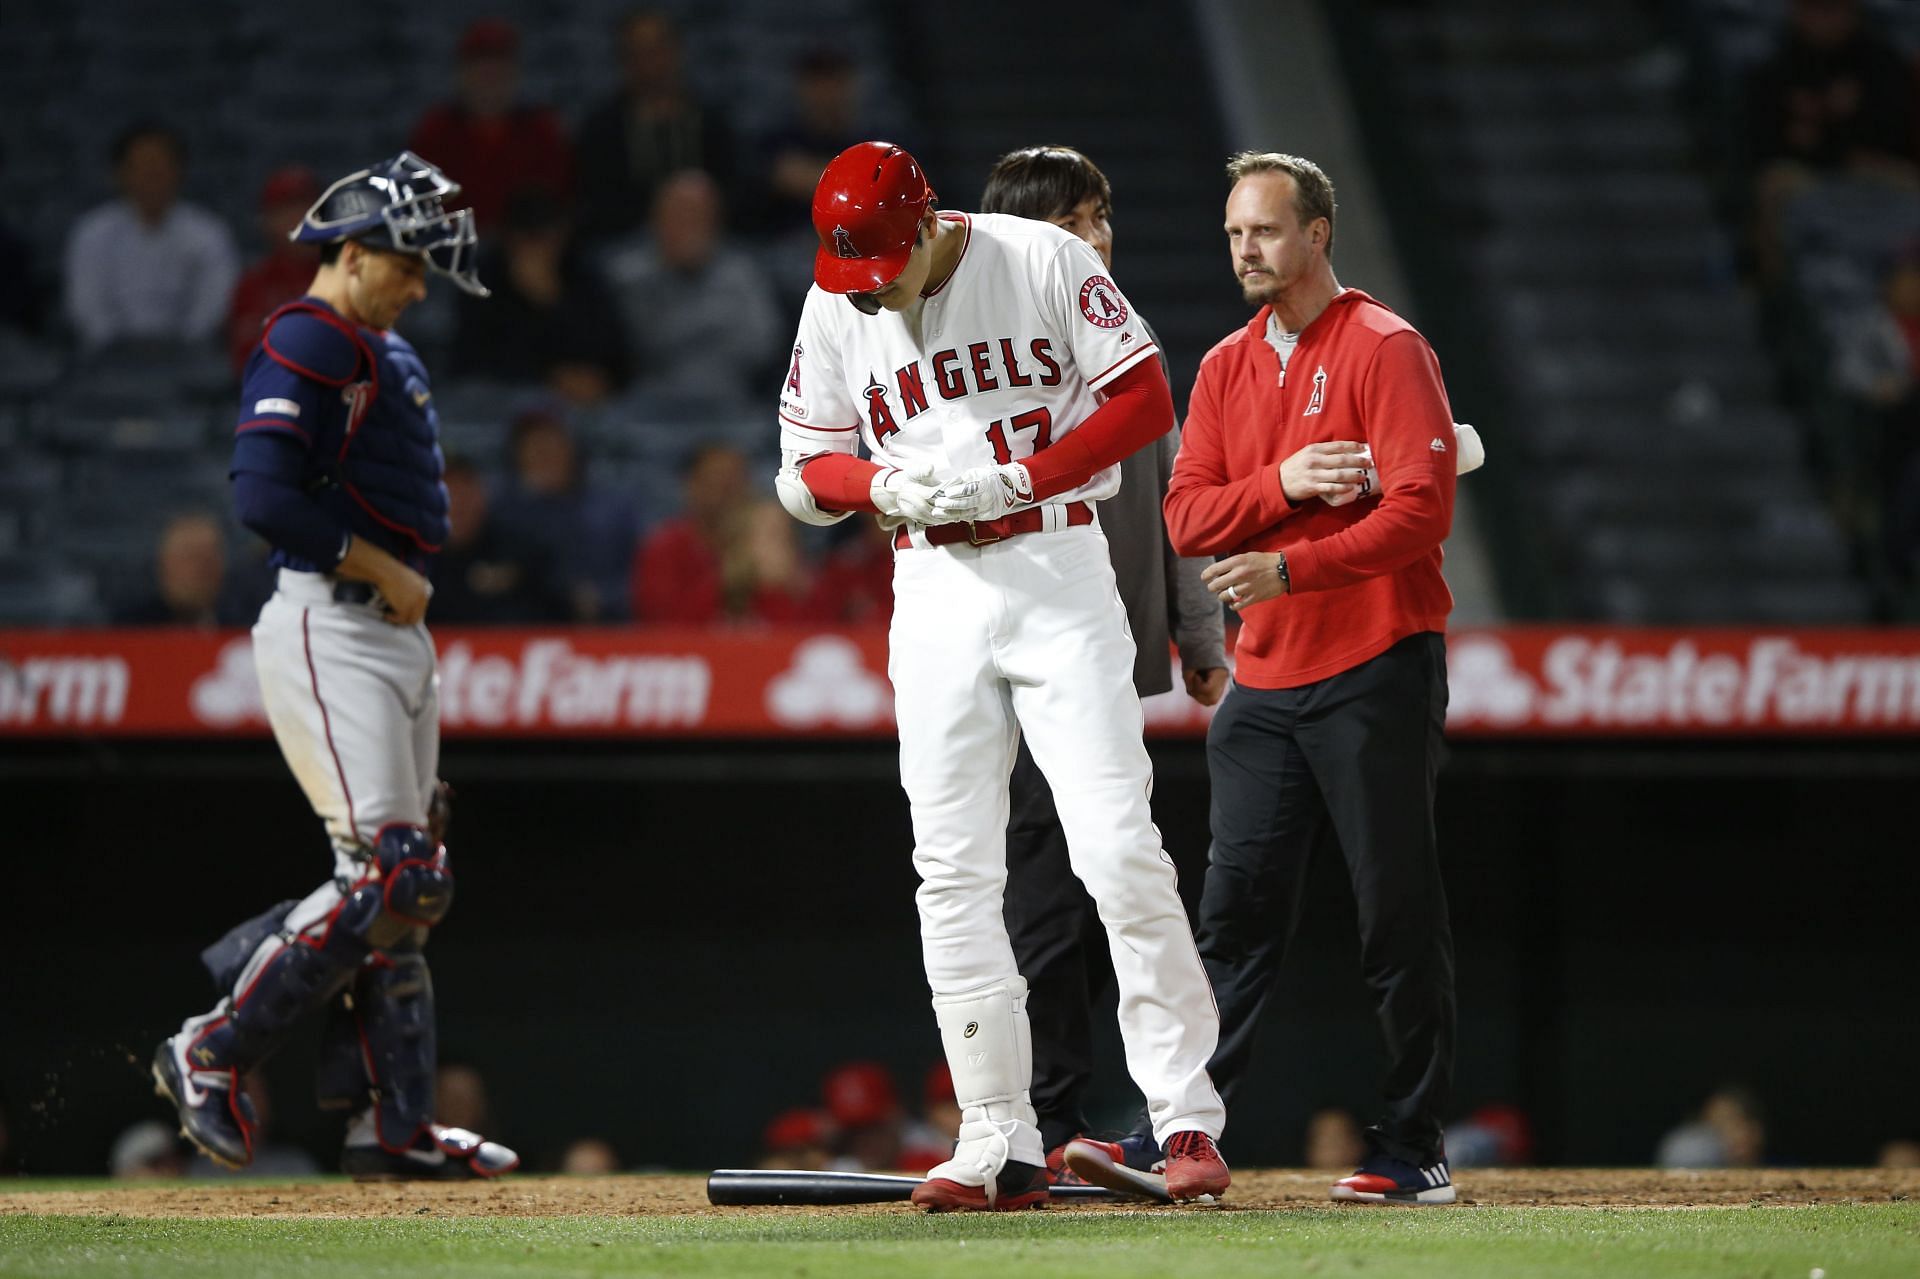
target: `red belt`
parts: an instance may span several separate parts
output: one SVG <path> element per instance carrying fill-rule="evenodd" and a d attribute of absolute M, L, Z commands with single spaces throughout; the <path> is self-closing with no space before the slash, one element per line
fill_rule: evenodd
<path fill-rule="evenodd" d="M 927 542 L 933 546 L 944 546 L 964 542 L 977 546 L 990 544 L 1022 534 L 1041 531 L 1045 524 L 1044 506 L 1024 509 L 992 521 L 954 523 L 926 526 L 924 531 Z M 1083 500 L 1065 504 L 1066 526 L 1084 526 L 1094 522 L 1093 506 Z M 896 530 L 895 545 L 899 550 L 910 547 L 912 542 L 906 527 Z"/>

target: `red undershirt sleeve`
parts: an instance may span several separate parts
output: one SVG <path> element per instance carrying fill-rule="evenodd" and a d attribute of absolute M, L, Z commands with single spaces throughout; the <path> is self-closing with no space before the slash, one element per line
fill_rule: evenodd
<path fill-rule="evenodd" d="M 870 495 L 873 478 L 884 468 L 872 461 L 844 453 L 828 453 L 810 459 L 801 467 L 801 477 L 820 507 L 827 510 L 878 513 Z"/>
<path fill-rule="evenodd" d="M 1042 500 L 1079 487 L 1100 471 L 1119 462 L 1171 430 L 1175 415 L 1171 393 L 1158 359 L 1147 358 L 1106 385 L 1106 401 L 1072 431 L 1054 443 L 1023 460 L 1031 479 L 1035 501 Z"/>

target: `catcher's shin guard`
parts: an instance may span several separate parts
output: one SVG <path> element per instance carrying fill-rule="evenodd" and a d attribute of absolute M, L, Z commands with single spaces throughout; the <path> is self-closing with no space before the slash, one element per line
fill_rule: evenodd
<path fill-rule="evenodd" d="M 407 1148 L 435 1118 L 437 1051 L 433 988 L 427 961 L 417 947 L 375 955 L 355 981 L 351 997 L 365 1080 L 364 1096 L 374 1109 L 374 1135 L 379 1146 L 391 1152 Z"/>
<path fill-rule="evenodd" d="M 215 1015 L 189 1020 L 182 1033 L 192 1031 L 186 1053 L 197 1069 L 248 1069 L 267 1057 L 299 1017 L 324 1002 L 347 983 L 370 951 L 365 935 L 380 910 L 380 888 L 375 882 L 363 881 L 345 892 L 330 884 L 286 912 L 279 928 L 266 934 L 232 978 L 230 991 Z M 256 920 L 240 927 L 250 929 L 261 921 Z"/>
<path fill-rule="evenodd" d="M 343 988 L 369 952 L 365 934 L 380 910 L 379 886 L 364 881 L 344 893 L 332 883 L 297 904 L 284 904 L 239 926 L 203 954 L 209 969 L 229 991 L 213 1011 L 190 1019 L 157 1049 L 152 1067 L 156 1090 L 176 1107 L 184 1135 L 212 1158 L 231 1167 L 243 1167 L 251 1160 L 254 1118 L 240 1085 L 240 1074 L 267 1059 L 299 1017 Z"/>
<path fill-rule="evenodd" d="M 1025 1008 L 1026 982 L 1013 975 L 998 984 L 955 996 L 935 996 L 933 1004 L 963 1117 L 953 1157 L 929 1171 L 926 1181 L 914 1191 L 913 1201 L 932 1210 L 1003 1209 L 1043 1205 L 1048 1197 L 1044 1175 L 1045 1157 L 1029 1092 L 1032 1069 L 1031 1031 Z"/>
<path fill-rule="evenodd" d="M 224 996 L 234 990 L 240 973 L 268 938 L 281 931 L 289 915 L 302 903 L 297 899 L 291 899 L 278 904 L 262 914 L 237 925 L 221 938 L 201 951 L 201 959 L 213 982 L 217 995 Z"/>
<path fill-rule="evenodd" d="M 471 1132 L 435 1123 L 436 1043 L 433 990 L 427 962 L 416 941 L 412 947 L 373 955 L 349 992 L 337 1002 L 328 1029 L 328 1050 L 323 1062 L 323 1105 L 352 1105 L 357 1111 L 348 1129 L 341 1170 L 360 1180 L 482 1178 L 510 1173 L 520 1163 L 516 1152 Z"/>

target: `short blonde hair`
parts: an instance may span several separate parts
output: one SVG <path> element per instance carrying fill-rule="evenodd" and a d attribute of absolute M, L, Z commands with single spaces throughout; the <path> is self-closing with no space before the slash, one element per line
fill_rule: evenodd
<path fill-rule="evenodd" d="M 1333 251 L 1336 202 L 1333 186 L 1324 172 L 1313 161 L 1280 152 L 1258 152 L 1249 150 L 1236 153 L 1225 166 L 1228 176 L 1235 184 L 1249 176 L 1265 173 L 1279 173 L 1291 177 L 1295 184 L 1295 207 L 1300 224 L 1305 227 L 1318 218 L 1325 218 L 1329 224 L 1326 252 L 1330 260 Z"/>

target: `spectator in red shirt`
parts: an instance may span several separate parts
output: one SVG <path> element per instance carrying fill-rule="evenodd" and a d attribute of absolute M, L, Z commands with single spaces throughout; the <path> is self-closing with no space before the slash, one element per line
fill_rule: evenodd
<path fill-rule="evenodd" d="M 633 610 L 639 620 L 652 623 L 703 626 L 730 623 L 793 625 L 824 620 L 812 570 L 801 551 L 791 523 L 776 503 L 748 497 L 745 456 L 731 446 L 706 445 L 689 460 L 683 484 L 683 514 L 662 524 L 646 541 L 636 561 L 632 585 Z"/>
<path fill-rule="evenodd" d="M 230 301 L 227 325 L 228 346 L 234 370 L 240 371 L 260 341 L 263 323 L 279 306 L 302 296 L 312 281 L 318 265 L 317 249 L 313 245 L 293 243 L 287 238 L 320 194 L 319 182 L 311 170 L 299 165 L 276 169 L 263 183 L 258 200 L 259 229 L 269 251 L 241 276 Z"/>
<path fill-rule="evenodd" d="M 1229 1106 L 1248 1071 L 1254 1033 L 1296 920 L 1310 856 L 1324 844 L 1346 860 L 1358 907 L 1363 968 L 1388 1047 L 1385 1114 L 1366 1133 L 1367 1153 L 1357 1172 L 1332 1186 L 1333 1199 L 1447 1204 L 1455 1199 L 1441 1136 L 1454 1065 L 1455 1007 L 1451 934 L 1432 818 L 1447 696 L 1444 631 L 1452 600 L 1441 575 L 1441 544 L 1452 522 L 1457 441 L 1437 362 L 1424 337 L 1382 304 L 1337 282 L 1330 263 L 1335 211 L 1333 188 L 1317 165 L 1290 155 L 1245 153 L 1234 158 L 1225 221 L 1232 264 L 1256 315 L 1203 359 L 1164 508 L 1169 536 L 1179 554 L 1226 556 L 1203 574 L 1210 588 L 1242 617 L 1235 682 L 1208 731 L 1213 841 L 1202 896 L 1198 942 L 1220 1008 L 1221 1038 L 1209 1069 Z M 1365 484 L 1367 446 L 1382 489 L 1378 501 L 1351 501 Z"/>
<path fill-rule="evenodd" d="M 741 515 L 736 536 L 722 556 L 723 608 L 725 621 L 762 625 L 801 625 L 819 620 L 813 570 L 801 552 L 794 522 L 776 501 L 765 499 L 749 503 Z"/>
<path fill-rule="evenodd" d="M 468 26 L 459 43 L 458 85 L 455 98 L 430 108 L 415 125 L 409 148 L 457 177 L 463 189 L 460 198 L 472 211 L 483 237 L 500 226 L 511 193 L 533 187 L 564 203 L 572 192 L 572 153 L 558 118 L 551 108 L 518 102 L 520 32 L 510 23 L 497 19 L 479 19 Z"/>
<path fill-rule="evenodd" d="M 682 514 L 660 524 L 646 540 L 636 558 L 631 587 L 633 615 L 640 621 L 658 624 L 706 625 L 721 617 L 723 595 L 721 556 L 731 541 L 747 498 L 747 463 L 743 454 L 730 446 L 711 444 L 695 449 L 682 474 Z"/>
<path fill-rule="evenodd" d="M 873 519 L 856 520 L 857 533 L 846 538 L 829 553 L 815 578 L 813 613 L 819 621 L 861 625 L 889 625 L 893 608 L 893 578 L 894 532 Z"/>

